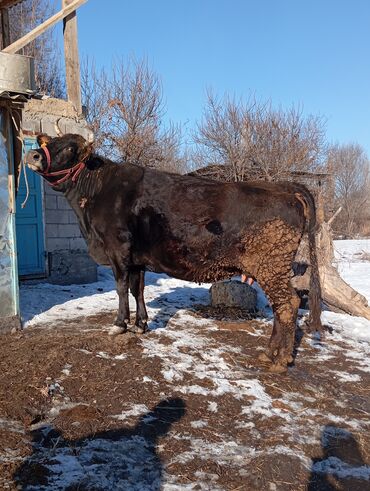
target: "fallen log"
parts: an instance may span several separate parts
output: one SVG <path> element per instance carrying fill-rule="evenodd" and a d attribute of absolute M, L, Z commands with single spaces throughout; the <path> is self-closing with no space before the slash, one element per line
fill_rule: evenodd
<path fill-rule="evenodd" d="M 319 230 L 316 236 L 317 252 L 322 294 L 322 299 L 329 309 L 335 312 L 348 314 L 363 317 L 370 320 L 370 308 L 366 298 L 354 289 L 340 277 L 339 273 L 333 265 L 334 257 L 334 249 L 331 230 L 331 224 L 334 218 L 334 216 L 330 221 L 321 223 Z M 309 291 L 310 269 L 309 265 L 303 276 L 293 276 L 292 283 L 295 289 L 300 292 Z M 308 246 L 306 238 L 304 238 L 298 251 L 296 259 L 296 263 L 302 263 L 309 264 L 308 257 Z"/>

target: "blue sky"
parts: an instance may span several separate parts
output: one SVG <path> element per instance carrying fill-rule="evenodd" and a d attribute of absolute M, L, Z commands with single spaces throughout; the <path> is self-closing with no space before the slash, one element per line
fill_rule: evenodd
<path fill-rule="evenodd" d="M 370 1 L 364 0 L 176 0 L 104 0 L 89 0 L 78 12 L 80 54 L 95 58 L 97 65 L 109 67 L 112 60 L 131 56 L 147 58 L 150 66 L 161 77 L 167 109 L 167 117 L 173 121 L 185 123 L 189 129 L 200 119 L 204 106 L 206 89 L 211 87 L 217 95 L 227 93 L 247 98 L 251 94 L 262 100 L 270 100 L 274 106 L 290 107 L 293 103 L 303 106 L 304 112 L 325 116 L 327 120 L 327 136 L 330 141 L 342 143 L 359 142 L 370 156 Z"/>

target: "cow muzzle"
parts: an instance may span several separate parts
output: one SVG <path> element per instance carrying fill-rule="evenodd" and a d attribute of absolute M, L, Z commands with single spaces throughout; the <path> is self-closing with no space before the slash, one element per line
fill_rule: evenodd
<path fill-rule="evenodd" d="M 25 160 L 27 165 L 34 171 L 39 172 L 43 172 L 43 156 L 36 150 L 30 150 L 26 155 Z"/>

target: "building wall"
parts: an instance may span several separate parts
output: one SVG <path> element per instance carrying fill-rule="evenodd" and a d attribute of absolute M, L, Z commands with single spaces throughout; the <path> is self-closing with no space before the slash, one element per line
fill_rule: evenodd
<path fill-rule="evenodd" d="M 47 254 L 47 261 L 48 281 L 59 284 L 86 283 L 96 281 L 97 277 L 97 267 L 95 263 L 89 256 L 87 250 L 87 245 L 82 235 L 78 224 L 77 217 L 62 194 L 55 191 L 44 180 L 43 191 L 44 225 L 45 243 Z M 45 133 L 52 137 L 57 136 L 55 126 L 56 121 L 62 133 L 77 133 L 87 138 L 89 133 L 86 123 L 83 119 L 78 119 L 73 107 L 69 102 L 50 98 L 43 101 L 30 101 L 23 114 L 23 132 L 29 138 L 36 138 L 38 134 Z"/>
<path fill-rule="evenodd" d="M 62 194 L 55 191 L 45 183 L 44 190 L 45 242 L 48 260 L 48 265 L 49 281 L 59 284 L 82 283 L 92 282 L 97 280 L 97 270 L 96 265 L 91 259 L 88 254 L 86 241 L 82 236 L 78 223 L 77 217 Z"/>

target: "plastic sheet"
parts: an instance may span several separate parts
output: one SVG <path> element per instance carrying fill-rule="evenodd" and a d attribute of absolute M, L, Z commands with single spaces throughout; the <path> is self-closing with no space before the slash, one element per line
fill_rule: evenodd
<path fill-rule="evenodd" d="M 16 249 L 15 244 L 14 221 L 15 217 L 10 208 L 11 199 L 9 185 L 9 164 L 8 147 L 6 139 L 11 130 L 5 126 L 9 123 L 4 109 L 0 109 L 0 318 L 9 317 L 16 315 L 18 308 L 17 274 L 16 267 Z"/>

